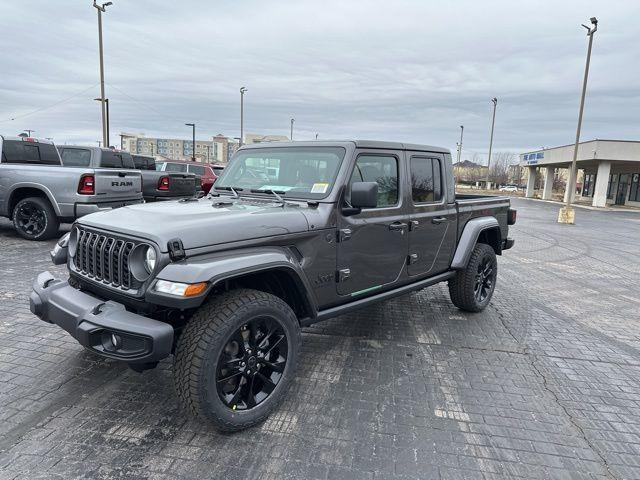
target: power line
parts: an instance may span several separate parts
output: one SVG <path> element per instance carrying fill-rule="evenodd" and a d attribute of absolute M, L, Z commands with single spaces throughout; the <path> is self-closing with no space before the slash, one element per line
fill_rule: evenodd
<path fill-rule="evenodd" d="M 26 117 L 42 111 L 47 110 L 67 102 L 85 93 L 98 85 L 98 83 L 90 86 L 83 90 L 63 99 L 45 107 L 41 107 L 30 112 L 23 114 L 15 116 L 5 120 L 1 120 L 0 123 L 4 123 L 14 121 L 17 119 L 25 118 Z"/>

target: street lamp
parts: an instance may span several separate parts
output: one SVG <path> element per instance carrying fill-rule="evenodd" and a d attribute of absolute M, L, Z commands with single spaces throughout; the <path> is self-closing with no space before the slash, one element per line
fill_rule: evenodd
<path fill-rule="evenodd" d="M 597 25 L 598 21 L 595 17 L 591 17 L 590 20 L 592 27 L 582 24 L 587 31 L 587 35 L 589 38 L 586 63 L 583 81 L 576 136 L 572 161 L 569 176 L 568 190 L 566 201 L 566 205 L 560 209 L 558 216 L 558 223 L 573 224 L 575 219 L 575 213 L 571 205 L 575 194 L 577 170 L 577 157 L 585 99 L 592 47 L 593 39 L 593 35 L 597 30 Z"/>
<path fill-rule="evenodd" d="M 195 147 L 196 149 L 195 140 L 195 123 L 185 123 L 186 126 L 191 126 L 192 128 L 192 161 L 196 162 L 195 161 Z"/>
<path fill-rule="evenodd" d="M 96 0 L 94 0 L 93 5 L 96 8 L 98 15 L 99 51 L 100 69 L 101 102 L 102 112 L 102 122 L 103 138 L 102 143 L 108 146 L 108 133 L 106 105 L 104 78 L 103 42 L 102 27 L 102 13 L 106 12 L 106 7 L 112 5 L 112 2 L 106 2 L 101 5 L 97 5 Z"/>
<path fill-rule="evenodd" d="M 458 148 L 457 163 L 460 163 L 461 159 L 461 155 L 462 147 L 463 136 L 464 126 L 462 125 L 460 125 L 461 132 L 460 135 L 460 141 L 458 144 Z"/>
<path fill-rule="evenodd" d="M 491 100 L 493 104 L 493 111 L 491 131 L 488 158 L 487 171 L 486 175 L 485 184 L 488 191 L 489 188 L 489 178 L 490 166 L 492 150 L 492 146 L 494 133 L 495 115 L 496 115 L 497 100 L 496 96 Z"/>
<path fill-rule="evenodd" d="M 290 140 L 293 141 L 293 131 L 295 119 L 293 118 L 291 118 L 290 123 Z"/>
<path fill-rule="evenodd" d="M 109 124 L 110 126 L 109 115 L 109 99 L 105 97 L 106 111 L 106 137 L 107 143 L 104 145 L 109 146 L 110 146 L 110 129 Z M 102 99 L 100 98 L 96 98 L 93 100 L 98 101 L 102 101 Z"/>
<path fill-rule="evenodd" d="M 248 90 L 244 86 L 240 88 L 241 101 L 240 110 L 240 141 L 239 143 L 241 147 L 244 136 L 244 109 L 243 105 L 244 101 L 243 102 L 245 92 Z"/>

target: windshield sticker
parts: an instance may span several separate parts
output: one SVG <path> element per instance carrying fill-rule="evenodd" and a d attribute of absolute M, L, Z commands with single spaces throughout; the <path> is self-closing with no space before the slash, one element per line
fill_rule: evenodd
<path fill-rule="evenodd" d="M 310 193 L 317 194 L 322 194 L 326 193 L 327 189 L 328 189 L 329 185 L 328 183 L 314 183 L 313 185 Z"/>

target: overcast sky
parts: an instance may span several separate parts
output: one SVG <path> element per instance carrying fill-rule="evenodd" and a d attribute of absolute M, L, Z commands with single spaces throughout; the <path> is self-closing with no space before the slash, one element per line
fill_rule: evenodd
<path fill-rule="evenodd" d="M 117 144 L 119 132 L 144 132 L 147 136 L 190 137 L 186 122 L 196 122 L 199 140 L 218 133 L 239 136 L 239 87 L 245 85 L 245 133 L 289 134 L 289 118 L 295 117 L 295 139 L 362 138 L 426 143 L 456 149 L 461 124 L 465 126 L 463 159 L 488 152 L 492 96 L 498 97 L 494 149 L 517 152 L 573 142 L 587 45 L 586 31 L 580 25 L 596 15 L 600 22 L 595 38 L 582 138 L 640 139 L 640 1 L 458 1 L 298 0 L 170 1 L 114 0 L 104 16 L 106 95 L 110 99 L 112 144 Z M 93 143 L 101 137 L 99 95 L 97 15 L 89 0 L 3 0 L 0 4 L 0 133 L 14 135 L 27 128 L 37 130 L 35 136 L 52 137 L 58 143 Z"/>

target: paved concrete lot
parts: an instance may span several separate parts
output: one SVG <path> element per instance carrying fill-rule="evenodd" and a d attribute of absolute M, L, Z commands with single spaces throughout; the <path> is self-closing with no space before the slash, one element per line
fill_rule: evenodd
<path fill-rule="evenodd" d="M 0 225 L 0 478 L 190 478 L 419 479 L 489 478 L 640 478 L 640 214 L 577 210 L 577 226 L 556 226 L 557 205 L 515 199 L 519 223 L 511 229 L 517 245 L 499 260 L 499 283 L 492 304 L 481 314 L 464 314 L 451 305 L 445 284 L 305 329 L 302 361 L 292 391 L 280 411 L 261 426 L 235 435 L 220 435 L 180 410 L 173 390 L 170 361 L 163 362 L 158 369 L 139 374 L 122 365 L 92 357 L 59 328 L 45 324 L 29 313 L 27 294 L 34 276 L 46 268 L 61 276 L 65 269 L 51 266 L 47 253 L 54 242 L 32 243 L 19 239 L 5 219 Z"/>

